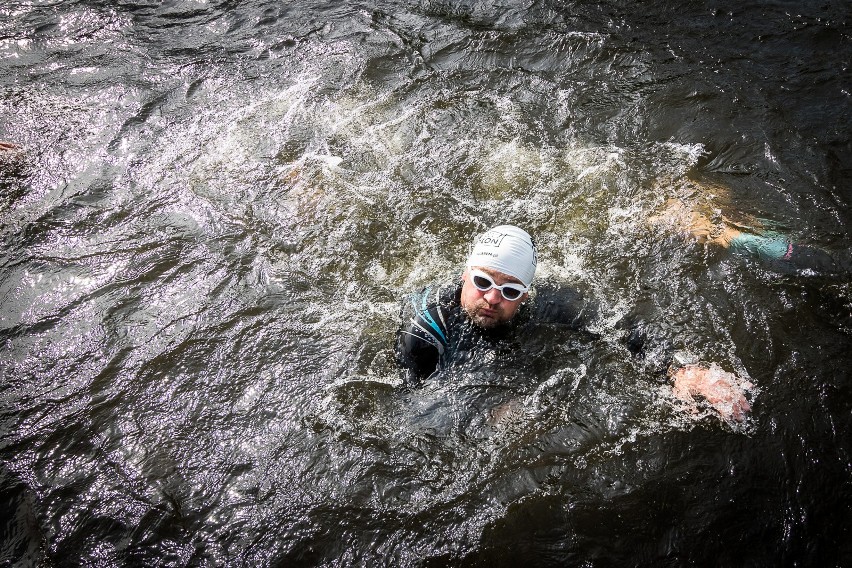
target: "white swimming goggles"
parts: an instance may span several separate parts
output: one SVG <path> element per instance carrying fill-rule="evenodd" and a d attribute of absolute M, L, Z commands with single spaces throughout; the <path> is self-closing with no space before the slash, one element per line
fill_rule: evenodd
<path fill-rule="evenodd" d="M 515 301 L 519 299 L 524 293 L 528 292 L 529 288 L 519 283 L 508 283 L 501 285 L 497 285 L 491 277 L 486 273 L 477 269 L 469 269 L 469 275 L 474 286 L 479 290 L 485 292 L 493 288 L 498 289 L 506 300 Z"/>

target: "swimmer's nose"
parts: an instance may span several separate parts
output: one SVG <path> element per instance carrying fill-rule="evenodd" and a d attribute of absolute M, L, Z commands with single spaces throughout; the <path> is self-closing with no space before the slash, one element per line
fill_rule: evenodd
<path fill-rule="evenodd" d="M 490 305 L 495 305 L 501 302 L 503 299 L 501 292 L 495 288 L 491 288 L 491 289 L 487 291 L 483 296 Z"/>

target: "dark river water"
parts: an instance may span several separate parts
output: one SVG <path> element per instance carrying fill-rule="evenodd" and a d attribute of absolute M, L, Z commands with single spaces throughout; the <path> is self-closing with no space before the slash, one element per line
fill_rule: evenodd
<path fill-rule="evenodd" d="M 0 554 L 2 566 L 840 566 L 852 563 L 852 289 L 849 258 L 852 189 L 850 4 L 841 1 L 681 2 L 453 1 L 270 2 L 261 0 L 67 1 L 8 0 L 0 4 L 0 140 L 14 145 L 0 151 Z M 410 388 L 401 385 L 392 347 L 406 293 L 457 277 L 473 234 L 506 221 L 523 226 L 538 239 L 541 279 L 580 288 L 601 304 L 593 335 L 557 330 L 548 338 L 533 338 L 512 364 L 486 364 Z M 676 346 L 753 382 L 752 413 L 742 425 L 722 420 L 708 407 L 684 408 L 655 368 L 663 355 L 631 355 L 618 322 L 636 309 Z M 835 261 L 796 267 L 696 241 L 652 220 L 672 197 L 699 204 L 707 214 L 768 231 Z M 493 409 L 514 400 L 509 415 L 495 423 Z"/>

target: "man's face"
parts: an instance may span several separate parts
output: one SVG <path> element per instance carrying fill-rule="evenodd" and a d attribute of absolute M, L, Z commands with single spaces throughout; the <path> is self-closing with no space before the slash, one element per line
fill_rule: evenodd
<path fill-rule="evenodd" d="M 493 328 L 509 321 L 514 317 L 523 301 L 527 298 L 528 294 L 523 294 L 517 300 L 511 301 L 505 299 L 497 288 L 492 288 L 484 292 L 479 290 L 471 281 L 469 271 L 465 270 L 462 276 L 463 284 L 461 295 L 461 304 L 474 324 L 486 329 Z M 521 284 L 520 280 L 498 271 L 480 267 L 474 267 L 489 275 L 497 285 L 501 285 L 512 282 Z"/>

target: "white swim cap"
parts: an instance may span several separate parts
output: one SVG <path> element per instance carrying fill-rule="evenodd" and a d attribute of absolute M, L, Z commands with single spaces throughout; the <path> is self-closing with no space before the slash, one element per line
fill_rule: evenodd
<path fill-rule="evenodd" d="M 476 266 L 495 270 L 518 279 L 527 287 L 531 284 L 535 273 L 537 261 L 535 247 L 531 237 L 527 232 L 513 225 L 502 225 L 493 228 L 478 237 L 466 262 L 468 268 Z"/>

